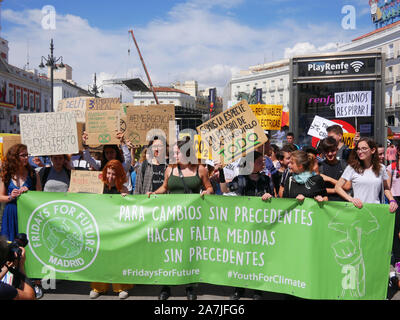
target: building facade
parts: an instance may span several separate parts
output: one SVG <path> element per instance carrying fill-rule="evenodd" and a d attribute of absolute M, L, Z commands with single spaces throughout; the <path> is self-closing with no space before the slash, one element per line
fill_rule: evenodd
<path fill-rule="evenodd" d="M 0 37 L 0 132 L 5 133 L 20 133 L 19 122 L 19 113 L 48 112 L 50 111 L 51 88 L 50 83 L 45 75 L 39 74 L 36 70 L 30 71 L 21 69 L 17 67 L 13 66 L 8 63 L 8 41 Z"/>
<path fill-rule="evenodd" d="M 290 76 L 289 59 L 286 59 L 260 65 L 252 66 L 247 70 L 242 71 L 238 74 L 233 76 L 227 87 L 228 88 L 227 105 L 228 108 L 242 100 L 243 93 L 247 95 L 251 95 L 255 89 L 262 89 L 262 103 L 267 104 L 276 104 L 284 106 L 284 111 L 289 111 L 290 92 L 289 91 Z"/>
<path fill-rule="evenodd" d="M 400 21 L 390 25 L 377 29 L 367 34 L 361 36 L 355 39 L 350 43 L 339 46 L 338 51 L 362 51 L 377 50 L 383 52 L 385 57 L 385 69 L 383 73 L 385 80 L 385 101 L 386 125 L 396 127 L 400 125 Z"/>

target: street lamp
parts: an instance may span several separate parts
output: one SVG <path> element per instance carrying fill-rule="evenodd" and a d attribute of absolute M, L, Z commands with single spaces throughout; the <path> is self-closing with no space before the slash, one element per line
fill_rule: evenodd
<path fill-rule="evenodd" d="M 51 78 L 50 76 L 51 84 L 51 112 L 54 112 L 54 94 L 53 90 L 54 84 L 54 70 L 58 69 L 59 68 L 65 68 L 65 66 L 63 63 L 63 57 L 56 58 L 53 54 L 54 50 L 53 38 L 52 40 L 51 38 L 50 49 L 50 54 L 47 58 L 42 56 L 41 58 L 41 62 L 39 66 L 42 70 L 46 66 L 51 68 Z M 60 61 L 61 59 L 61 63 L 57 68 L 57 62 Z M 45 63 L 47 64 L 43 64 L 43 61 L 47 62 Z"/>
<path fill-rule="evenodd" d="M 95 98 L 97 98 L 99 93 L 102 94 L 104 93 L 102 86 L 97 86 L 97 81 L 96 72 L 94 75 L 94 84 L 92 86 L 88 86 L 88 91 L 89 93 L 94 95 Z"/>

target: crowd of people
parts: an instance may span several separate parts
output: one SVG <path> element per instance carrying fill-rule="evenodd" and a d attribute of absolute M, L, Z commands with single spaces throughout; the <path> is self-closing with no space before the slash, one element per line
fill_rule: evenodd
<path fill-rule="evenodd" d="M 301 203 L 308 197 L 320 203 L 327 201 L 348 201 L 358 208 L 362 208 L 364 203 L 388 203 L 390 213 L 396 215 L 393 241 L 390 283 L 391 296 L 398 290 L 400 275 L 400 171 L 400 146 L 390 146 L 396 150 L 395 156 L 391 149 L 390 159 L 386 158 L 385 149 L 371 139 L 356 135 L 353 150 L 343 144 L 343 132 L 341 126 L 335 125 L 327 129 L 328 137 L 320 141 L 317 147 L 306 146 L 301 148 L 295 143 L 293 134 L 288 134 L 286 143 L 280 148 L 276 145 L 267 143 L 229 166 L 223 167 L 217 162 L 208 159 L 203 165 L 196 157 L 191 139 L 187 139 L 170 146 L 161 138 L 156 137 L 145 147 L 134 146 L 119 132 L 120 145 L 105 145 L 101 154 L 91 153 L 88 146 L 77 155 L 54 155 L 47 158 L 29 157 L 26 145 L 18 144 L 11 147 L 1 165 L 0 178 L 0 202 L 5 203 L 1 226 L 1 235 L 12 242 L 18 231 L 18 225 L 16 200 L 23 193 L 29 190 L 49 192 L 68 192 L 71 170 L 91 170 L 102 171 L 103 193 L 125 196 L 129 194 L 164 194 L 168 193 L 183 194 L 189 193 L 205 195 L 248 196 L 260 197 L 264 201 L 268 201 L 272 198 L 292 198 Z M 90 298 L 94 299 L 107 292 L 109 283 L 91 283 Z M 123 299 L 127 298 L 133 285 L 113 284 L 112 289 Z M 187 284 L 186 289 L 187 300 L 197 300 L 195 284 Z M 163 286 L 159 295 L 159 300 L 167 300 L 171 295 L 171 287 Z M 241 298 L 245 292 L 243 288 L 234 288 L 230 299 L 236 300 Z M 34 290 L 37 298 L 43 296 L 40 280 L 36 279 L 34 283 Z M 253 299 L 262 299 L 263 291 L 253 291 Z M 83 142 L 86 142 L 87 134 L 83 133 Z"/>

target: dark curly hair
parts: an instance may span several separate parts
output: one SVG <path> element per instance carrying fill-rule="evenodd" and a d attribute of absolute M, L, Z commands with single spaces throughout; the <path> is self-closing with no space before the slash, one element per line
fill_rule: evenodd
<path fill-rule="evenodd" d="M 19 171 L 19 167 L 21 163 L 19 155 L 23 151 L 27 150 L 27 146 L 23 144 L 14 144 L 8 151 L 1 167 L 0 176 L 6 186 L 11 180 L 13 175 L 15 175 Z M 34 179 L 35 172 L 32 168 L 29 163 L 25 166 L 31 179 Z"/>

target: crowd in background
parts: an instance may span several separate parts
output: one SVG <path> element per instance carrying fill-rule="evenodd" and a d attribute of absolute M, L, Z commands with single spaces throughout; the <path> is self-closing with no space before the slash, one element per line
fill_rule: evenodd
<path fill-rule="evenodd" d="M 191 193 L 204 195 L 249 196 L 259 197 L 264 201 L 268 201 L 272 198 L 293 198 L 302 203 L 305 198 L 311 198 L 320 203 L 327 201 L 348 201 L 358 208 L 362 208 L 364 203 L 377 203 L 388 204 L 390 213 L 396 215 L 388 293 L 389 298 L 398 291 L 400 276 L 400 210 L 398 204 L 400 200 L 400 146 L 389 145 L 385 154 L 385 147 L 376 144 L 372 139 L 356 135 L 352 150 L 343 143 L 343 132 L 341 126 L 332 126 L 327 129 L 328 137 L 320 141 L 316 147 L 304 146 L 300 148 L 294 141 L 294 135 L 289 133 L 284 144 L 281 148 L 274 144 L 267 143 L 230 165 L 223 167 L 218 163 L 208 159 L 202 165 L 196 157 L 191 139 L 180 141 L 169 147 L 163 139 L 155 138 L 145 147 L 137 147 L 125 139 L 122 133 L 117 134 L 121 145 L 105 145 L 101 153 L 91 151 L 87 145 L 83 151 L 75 155 L 55 155 L 47 157 L 29 157 L 27 147 L 22 144 L 15 145 L 9 149 L 5 158 L 1 165 L 0 178 L 0 202 L 4 204 L 1 227 L 1 235 L 12 241 L 18 232 L 17 206 L 16 199 L 24 192 L 31 190 L 50 192 L 68 192 L 72 170 L 89 170 L 102 171 L 103 193 L 125 195 L 130 194 L 162 194 L 169 193 L 182 194 Z M 94 299 L 107 292 L 109 284 L 104 283 L 91 283 L 90 298 Z M 133 285 L 112 284 L 112 288 L 123 299 L 127 298 Z M 197 298 L 195 284 L 188 284 L 186 288 L 187 299 L 192 300 Z M 171 295 L 171 287 L 163 286 L 159 296 L 159 300 L 167 300 Z M 244 295 L 244 288 L 234 288 L 231 299 L 238 300 Z M 43 296 L 40 281 L 36 278 L 34 287 L 37 299 Z M 253 299 L 262 299 L 263 292 L 254 290 Z M 84 133 L 82 142 L 86 142 L 87 135 Z"/>

